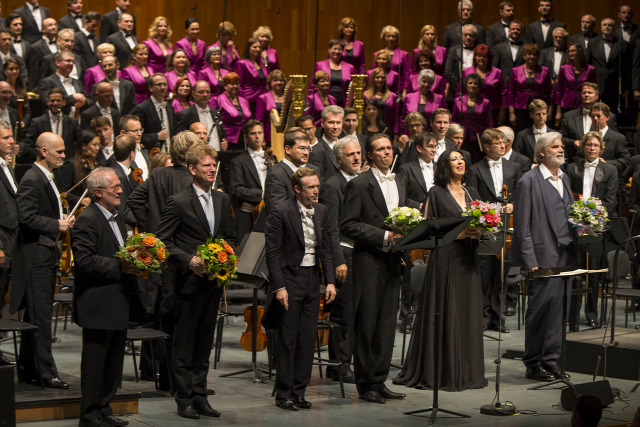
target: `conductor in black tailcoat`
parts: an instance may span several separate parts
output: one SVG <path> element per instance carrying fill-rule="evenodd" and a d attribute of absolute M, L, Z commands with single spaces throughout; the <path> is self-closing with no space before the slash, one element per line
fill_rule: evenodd
<path fill-rule="evenodd" d="M 278 313 L 277 371 L 275 389 L 277 406 L 285 410 L 310 409 L 312 405 L 305 398 L 305 392 L 311 376 L 314 348 L 317 335 L 317 315 L 319 308 L 320 285 L 323 277 L 326 284 L 326 302 L 331 303 L 336 297 L 332 255 L 331 224 L 328 208 L 318 203 L 320 183 L 316 170 L 301 167 L 291 176 L 291 184 L 296 194 L 295 199 L 287 200 L 274 206 L 269 214 L 265 235 L 266 256 L 270 279 L 267 311 Z"/>
<path fill-rule="evenodd" d="M 120 259 L 116 254 L 120 246 L 124 245 L 127 235 L 125 224 L 117 209 L 122 191 L 120 180 L 112 168 L 98 168 L 91 173 L 86 181 L 87 193 L 93 202 L 78 217 L 71 240 L 74 257 L 74 295 L 73 314 L 74 322 L 83 328 L 82 333 L 81 391 L 82 395 L 80 426 L 115 425 L 124 425 L 125 421 L 115 417 L 109 404 L 115 395 L 121 380 L 129 312 L 129 298 L 133 283 L 133 274 L 138 274 L 138 269 L 134 264 Z"/>
<path fill-rule="evenodd" d="M 176 401 L 178 406 L 178 414 L 183 417 L 195 419 L 201 416 L 219 417 L 220 413 L 211 407 L 207 399 L 207 379 L 214 332 L 222 289 L 216 281 L 211 281 L 204 273 L 204 260 L 195 255 L 197 246 L 202 245 L 211 236 L 224 238 L 230 245 L 235 245 L 236 237 L 228 195 L 211 189 L 215 181 L 217 166 L 215 149 L 207 145 L 197 143 L 186 152 L 186 164 L 193 179 L 193 185 L 169 198 L 157 229 L 157 235 L 166 245 L 170 253 L 168 275 L 173 276 L 176 324 L 173 336 L 172 362 Z"/>

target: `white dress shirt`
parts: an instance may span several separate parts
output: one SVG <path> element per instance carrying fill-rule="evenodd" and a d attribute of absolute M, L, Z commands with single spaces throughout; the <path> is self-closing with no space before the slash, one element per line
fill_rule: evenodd
<path fill-rule="evenodd" d="M 116 162 L 120 168 L 121 168 L 125 175 L 125 176 L 129 176 L 129 175 L 131 172 L 131 167 L 128 167 L 123 164 L 120 162 Z"/>
<path fill-rule="evenodd" d="M 434 161 L 438 162 L 437 161 L 442 153 L 445 151 L 446 151 L 446 140 L 444 139 L 440 141 L 437 141 L 436 155 L 434 157 Z"/>
<path fill-rule="evenodd" d="M 24 59 L 24 54 L 22 42 L 22 39 L 16 39 L 12 37 L 12 46 L 13 46 L 16 53 L 16 54 Z M 19 40 L 19 42 L 17 41 L 15 40 Z"/>
<path fill-rule="evenodd" d="M 56 196 L 56 199 L 58 203 L 59 211 L 59 219 L 64 219 L 63 209 L 60 197 L 60 194 L 54 181 L 54 177 L 53 173 L 49 171 L 36 162 L 35 165 L 40 168 L 40 169 L 45 175 L 48 179 L 51 186 Z"/>
<path fill-rule="evenodd" d="M 168 131 L 171 135 L 170 124 L 168 118 L 168 114 L 166 108 L 167 103 L 165 101 L 161 102 L 157 101 L 152 95 L 150 98 L 152 101 L 155 110 L 161 123 L 161 128 Z M 162 147 L 162 151 L 169 152 L 170 137 L 165 140 L 158 140 L 163 142 Z"/>
<path fill-rule="evenodd" d="M 608 126 L 607 126 L 603 128 L 599 131 L 602 138 L 604 138 L 608 130 Z"/>
<path fill-rule="evenodd" d="M 34 6 L 27 2 L 24 4 L 26 4 L 30 11 L 37 25 L 39 31 L 41 32 L 42 30 L 42 23 L 41 10 L 38 4 L 38 7 L 34 7 Z"/>
<path fill-rule="evenodd" d="M 127 36 L 125 32 L 121 30 L 122 34 L 125 39 L 125 40 L 131 49 L 135 46 L 135 42 L 132 36 L 132 35 Z"/>
<path fill-rule="evenodd" d="M 555 187 L 559 194 L 562 199 L 563 196 L 563 187 L 562 178 L 564 174 L 562 170 L 558 168 L 558 178 L 554 177 L 542 162 L 538 167 L 539 167 L 543 177 L 543 179 L 547 180 Z"/>
<path fill-rule="evenodd" d="M 550 23 L 546 22 L 541 22 L 541 27 L 543 35 L 543 41 L 545 41 L 546 42 L 548 35 L 550 27 Z"/>
<path fill-rule="evenodd" d="M 294 173 L 300 168 L 296 166 L 292 163 L 292 162 L 285 158 L 281 161 L 286 165 L 289 166 L 293 172 Z M 304 167 L 307 165 L 302 165 L 299 167 Z"/>
<path fill-rule="evenodd" d="M 92 35 L 82 26 L 80 26 L 80 31 L 87 36 L 89 43 L 89 45 L 93 53 L 94 52 L 95 54 L 95 49 L 94 45 L 93 40 L 89 38 Z"/>
<path fill-rule="evenodd" d="M 507 152 L 506 152 L 504 156 L 501 157 L 505 159 L 509 161 L 512 154 L 513 150 L 512 148 Z"/>
<path fill-rule="evenodd" d="M 0 120 L 5 121 L 5 122 L 10 124 L 11 122 L 9 113 L 8 108 L 3 108 L 5 109 L 0 108 Z"/>
<path fill-rule="evenodd" d="M 596 169 L 599 162 L 599 158 L 597 158 L 592 162 L 585 161 L 585 165 L 583 177 L 583 189 L 582 193 L 583 195 L 583 199 L 587 199 L 592 196 L 593 182 L 594 178 Z"/>
<path fill-rule="evenodd" d="M 7 178 L 10 184 L 14 191 L 15 192 L 17 192 L 17 185 L 12 174 L 11 173 L 7 162 L 4 158 L 0 157 L 0 167 Z"/>
<path fill-rule="evenodd" d="M 55 133 L 62 137 L 63 133 L 63 125 L 62 114 L 56 115 L 55 115 L 50 111 L 48 111 L 51 128 L 53 133 Z"/>
<path fill-rule="evenodd" d="M 337 140 L 333 141 L 329 139 L 324 135 L 322 137 L 324 141 L 328 144 L 330 149 L 333 150 L 333 148 L 337 142 Z"/>
<path fill-rule="evenodd" d="M 267 167 L 265 157 L 265 151 L 261 149 L 259 151 L 255 151 L 249 148 L 248 147 L 248 151 L 258 172 L 262 189 L 265 189 L 265 184 L 267 172 Z"/>
<path fill-rule="evenodd" d="M 418 159 L 418 162 L 422 171 L 423 176 L 426 184 L 427 193 L 434 184 L 434 170 L 433 168 L 434 164 L 434 160 L 427 164 L 423 159 Z"/>
<path fill-rule="evenodd" d="M 65 77 L 57 73 L 56 74 L 63 86 L 67 96 L 75 95 L 77 92 L 73 84 L 73 79 L 70 74 L 70 77 Z M 72 105 L 70 109 L 69 116 L 75 116 L 76 107 Z"/>
<path fill-rule="evenodd" d="M 474 49 L 463 49 L 463 69 L 469 68 L 469 67 L 473 66 Z"/>
<path fill-rule="evenodd" d="M 493 182 L 494 187 L 494 191 L 497 197 L 501 197 L 502 193 L 503 185 L 503 179 L 502 158 L 499 158 L 497 161 L 487 158 L 487 162 L 488 162 Z"/>
<path fill-rule="evenodd" d="M 136 153 L 135 160 L 136 166 L 142 170 L 142 176 L 143 180 L 147 180 L 149 172 L 147 163 L 145 158 L 142 153 L 140 144 L 138 143 L 136 147 Z"/>
<path fill-rule="evenodd" d="M 371 170 L 379 185 L 383 195 L 387 209 L 389 213 L 394 209 L 398 207 L 399 201 L 399 195 L 397 186 L 395 180 L 395 174 L 390 170 L 384 175 L 380 170 L 373 166 L 372 165 Z M 389 231 L 387 231 L 384 237 L 383 246 L 388 246 L 388 235 Z"/>
<path fill-rule="evenodd" d="M 106 159 L 108 160 L 114 152 L 112 146 L 109 146 L 105 147 L 101 147 L 101 150 L 105 158 Z"/>
<path fill-rule="evenodd" d="M 611 44 L 606 42 L 604 43 L 603 43 L 605 55 L 605 59 L 607 63 L 609 60 L 610 55 L 612 46 L 611 45 Z M 605 41 L 607 40 L 603 38 Z"/>
<path fill-rule="evenodd" d="M 47 37 L 43 36 L 43 38 L 45 41 L 48 48 L 51 53 L 58 53 L 58 46 L 54 39 L 53 41 L 48 39 Z"/>
<path fill-rule="evenodd" d="M 120 95 L 119 86 L 120 80 L 116 78 L 115 80 L 111 81 L 107 80 L 108 83 L 112 85 L 113 89 L 114 99 L 119 110 L 121 110 L 120 99 Z"/>
<path fill-rule="evenodd" d="M 582 109 L 583 125 L 583 130 L 584 134 L 588 133 L 591 129 L 592 125 L 592 120 L 590 116 L 590 111 L 585 108 Z"/>
<path fill-rule="evenodd" d="M 302 267 L 310 267 L 316 265 L 315 259 L 317 240 L 313 218 L 315 212 L 313 207 L 311 208 L 307 208 L 297 201 L 297 205 L 301 215 L 305 252 L 301 264 Z"/>
<path fill-rule="evenodd" d="M 554 76 L 558 76 L 560 72 L 560 68 L 562 64 L 562 60 L 563 52 L 561 51 L 555 50 L 554 53 L 553 68 L 554 66 Z"/>
<path fill-rule="evenodd" d="M 513 62 L 515 63 L 518 53 L 519 49 L 521 45 L 517 44 L 512 44 L 510 39 L 509 47 L 510 46 L 511 53 Z"/>
<path fill-rule="evenodd" d="M 545 124 L 541 129 L 536 129 L 535 126 L 533 128 L 535 141 L 537 142 L 539 137 L 547 133 L 548 132 L 547 127 Z"/>

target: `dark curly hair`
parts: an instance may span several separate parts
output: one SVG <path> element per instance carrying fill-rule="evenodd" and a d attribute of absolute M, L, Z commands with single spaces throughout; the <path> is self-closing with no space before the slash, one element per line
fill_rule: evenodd
<path fill-rule="evenodd" d="M 464 158 L 462 151 L 458 149 L 448 149 L 440 155 L 436 164 L 436 170 L 434 176 L 434 184 L 445 189 L 451 180 L 451 167 L 450 158 L 452 153 L 455 152 L 459 153 Z M 463 182 L 464 184 L 464 177 Z"/>

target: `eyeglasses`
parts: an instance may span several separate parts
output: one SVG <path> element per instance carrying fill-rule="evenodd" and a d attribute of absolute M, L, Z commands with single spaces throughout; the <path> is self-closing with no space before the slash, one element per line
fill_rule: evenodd
<path fill-rule="evenodd" d="M 121 184 L 117 184 L 111 187 L 98 187 L 96 188 L 107 189 L 116 192 L 120 189 L 122 189 L 122 185 Z"/>
<path fill-rule="evenodd" d="M 130 133 L 144 133 L 144 128 L 140 128 L 138 129 L 133 129 L 125 130 L 125 132 Z"/>

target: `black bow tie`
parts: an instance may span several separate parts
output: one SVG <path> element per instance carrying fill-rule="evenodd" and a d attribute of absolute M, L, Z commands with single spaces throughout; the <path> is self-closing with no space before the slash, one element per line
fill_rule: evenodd
<path fill-rule="evenodd" d="M 80 14 L 78 15 L 73 15 L 75 21 L 76 18 L 77 19 L 81 19 L 84 17 Z"/>
<path fill-rule="evenodd" d="M 502 23 L 502 25 L 504 28 L 508 28 L 509 26 L 509 24 L 506 24 Z"/>
<path fill-rule="evenodd" d="M 14 44 L 19 43 L 21 43 L 22 40 L 20 39 L 15 39 L 13 42 Z"/>
<path fill-rule="evenodd" d="M 548 19 L 541 19 L 541 21 L 540 19 L 541 23 L 546 24 L 550 24 L 550 21 L 552 20 Z"/>
<path fill-rule="evenodd" d="M 613 42 L 613 40 L 611 39 L 607 39 L 603 38 L 603 40 L 605 43 L 612 44 Z"/>
<path fill-rule="evenodd" d="M 125 37 L 131 37 L 132 34 L 130 33 L 124 32 Z"/>
<path fill-rule="evenodd" d="M 56 44 L 56 40 L 52 40 L 54 41 L 49 41 L 48 44 L 52 45 Z"/>
<path fill-rule="evenodd" d="M 90 40 L 95 38 L 96 37 L 96 33 L 91 33 L 87 36 L 88 40 L 89 38 Z"/>
<path fill-rule="evenodd" d="M 554 51 L 557 52 L 564 52 L 564 49 L 558 48 L 554 48 Z"/>
<path fill-rule="evenodd" d="M 467 50 L 472 50 L 475 48 L 471 47 L 464 46 L 464 49 Z"/>
<path fill-rule="evenodd" d="M 39 5 L 35 5 L 34 7 L 33 5 L 33 10 L 35 10 L 39 9 Z"/>
<path fill-rule="evenodd" d="M 510 40 L 509 42 L 511 45 L 518 46 L 522 45 L 522 42 L 520 41 L 516 41 Z"/>

